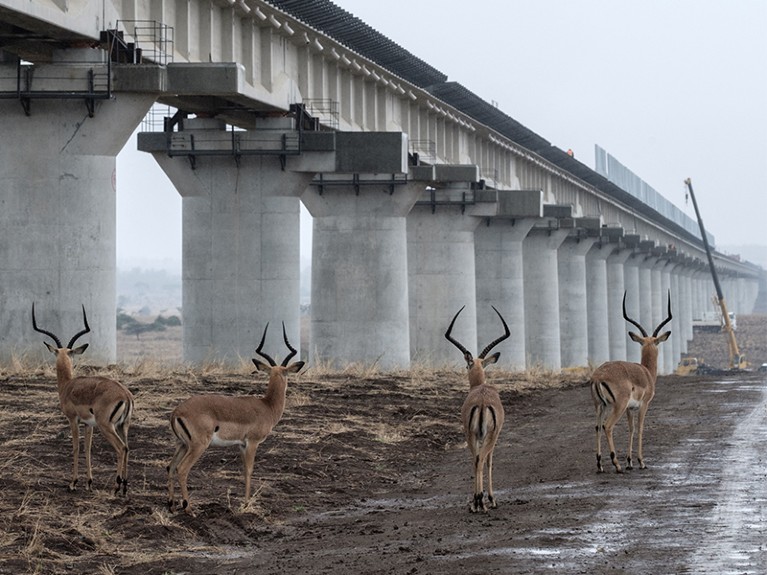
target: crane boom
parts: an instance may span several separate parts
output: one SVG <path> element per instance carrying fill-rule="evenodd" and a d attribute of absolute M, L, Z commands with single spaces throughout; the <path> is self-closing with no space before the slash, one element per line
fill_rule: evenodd
<path fill-rule="evenodd" d="M 690 177 L 685 182 L 690 195 L 698 222 L 701 234 L 716 292 L 718 303 L 720 307 L 724 324 L 724 330 L 727 336 L 729 352 L 729 365 L 731 369 L 743 369 L 747 366 L 745 356 L 740 353 L 730 319 L 722 289 L 714 263 L 713 258 L 705 229 L 694 193 Z"/>

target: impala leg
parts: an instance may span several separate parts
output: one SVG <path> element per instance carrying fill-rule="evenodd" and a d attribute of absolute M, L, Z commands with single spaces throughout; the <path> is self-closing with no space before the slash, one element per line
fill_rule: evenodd
<path fill-rule="evenodd" d="M 644 462 L 643 453 L 643 431 L 645 416 L 648 410 L 649 404 L 645 403 L 640 408 L 638 416 L 638 461 L 640 469 L 645 469 L 647 468 Z"/>
<path fill-rule="evenodd" d="M 245 487 L 245 492 L 244 501 L 247 502 L 250 498 L 252 473 L 253 471 L 256 453 L 259 443 L 248 441 L 242 449 L 241 447 L 241 455 L 243 464 L 243 468 Z"/>
<path fill-rule="evenodd" d="M 631 470 L 633 469 L 632 458 L 632 452 L 633 442 L 635 427 L 635 419 L 633 411 L 627 408 L 626 413 L 628 424 L 628 448 L 626 462 L 627 460 L 626 469 Z"/>
<path fill-rule="evenodd" d="M 493 487 L 493 451 L 491 450 L 488 455 L 487 462 L 488 488 L 488 499 L 490 504 L 490 508 L 493 509 L 497 508 L 497 502 L 494 496 Z"/>
<path fill-rule="evenodd" d="M 70 492 L 75 491 L 78 478 L 79 441 L 79 425 L 77 419 L 75 418 L 70 420 L 70 424 L 73 446 L 73 463 L 71 480 L 68 489 Z"/>
<path fill-rule="evenodd" d="M 126 418 L 116 426 L 115 431 L 122 442 L 124 446 L 121 469 L 118 469 L 118 474 L 121 474 L 123 480 L 122 483 L 122 493 L 125 497 L 127 493 L 128 475 L 128 460 L 129 456 L 128 435 L 130 420 Z"/>
<path fill-rule="evenodd" d="M 185 443 L 179 441 L 175 452 L 167 469 L 168 473 L 168 504 L 169 510 L 173 510 L 174 500 L 174 489 L 175 485 L 174 474 L 176 473 L 179 462 L 186 454 L 188 449 Z"/>
<path fill-rule="evenodd" d="M 596 456 L 598 473 L 603 473 L 604 469 L 602 464 L 601 443 L 602 436 L 601 436 L 604 425 L 605 416 L 604 415 L 605 411 L 604 407 L 601 403 L 596 406 L 596 422 L 595 426 L 596 436 Z"/>
<path fill-rule="evenodd" d="M 186 511 L 191 514 L 191 510 L 189 507 L 189 498 L 187 484 L 188 475 L 193 465 L 197 462 L 208 446 L 209 441 L 202 444 L 198 443 L 187 446 L 187 450 L 182 457 L 177 466 L 177 471 L 182 500 L 182 508 Z"/>
<path fill-rule="evenodd" d="M 473 501 L 470 509 L 471 512 L 486 511 L 486 507 L 484 501 L 483 487 L 485 458 L 483 456 L 481 448 L 474 457 L 474 490 Z"/>
<path fill-rule="evenodd" d="M 613 432 L 615 425 L 622 415 L 626 408 L 620 409 L 614 403 L 612 412 L 608 417 L 605 423 L 605 433 L 610 451 L 610 456 L 617 473 L 622 473 L 623 471 L 617 459 L 613 436 Z"/>
<path fill-rule="evenodd" d="M 92 487 L 93 477 L 91 459 L 91 452 L 93 436 L 93 427 L 86 424 L 84 438 L 84 446 L 87 481 L 86 490 L 90 491 Z"/>
<path fill-rule="evenodd" d="M 128 447 L 117 433 L 113 424 L 108 422 L 104 424 L 100 422 L 99 426 L 100 430 L 115 451 L 117 459 L 117 472 L 115 482 L 114 494 L 117 495 L 121 490 L 123 482 L 128 479 L 122 476 L 123 468 L 123 464 L 127 457 Z M 124 487 L 127 489 L 127 485 Z"/>

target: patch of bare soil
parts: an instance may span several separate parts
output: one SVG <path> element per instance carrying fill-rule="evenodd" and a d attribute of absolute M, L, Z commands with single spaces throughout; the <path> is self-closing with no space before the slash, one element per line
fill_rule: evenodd
<path fill-rule="evenodd" d="M 625 557 L 600 556 L 597 546 L 571 571 L 557 569 L 553 553 L 565 547 L 569 537 L 594 537 L 581 529 L 591 525 L 614 486 L 642 480 L 642 492 L 652 493 L 652 466 L 702 429 L 712 431 L 706 441 L 717 441 L 717 416 L 706 409 L 724 409 L 724 403 L 706 404 L 697 390 L 705 378 L 660 377 L 657 396 L 648 416 L 646 450 L 650 471 L 622 476 L 596 474 L 593 450 L 593 408 L 584 375 L 488 373 L 500 390 L 508 418 L 496 454 L 495 485 L 500 507 L 486 514 L 470 515 L 471 467 L 457 416 L 467 388 L 464 371 L 419 371 L 391 374 L 353 372 L 330 374 L 306 373 L 290 379 L 285 416 L 258 451 L 254 476 L 254 498 L 244 503 L 239 452 L 234 448 L 210 448 L 191 472 L 189 487 L 196 516 L 168 512 L 166 467 L 174 449 L 168 414 L 179 401 L 196 393 L 263 394 L 265 379 L 259 375 L 183 371 L 150 374 L 133 366 L 106 373 L 122 380 L 136 396 L 136 411 L 131 431 L 130 485 L 127 499 L 111 496 L 115 455 L 98 433 L 94 441 L 94 491 L 66 492 L 71 466 L 71 439 L 66 421 L 59 409 L 53 370 L 47 367 L 22 373 L 0 368 L 0 486 L 0 573 L 117 573 L 121 574 L 242 573 L 504 573 L 577 572 L 603 575 L 622 572 Z M 625 428 L 615 435 L 620 447 L 625 443 Z M 682 551 L 671 549 L 665 559 L 675 560 Z M 664 555 L 652 560 L 663 566 Z"/>

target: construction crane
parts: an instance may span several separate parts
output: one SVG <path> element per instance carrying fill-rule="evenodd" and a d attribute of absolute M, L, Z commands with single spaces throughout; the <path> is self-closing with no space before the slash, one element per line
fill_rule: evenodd
<path fill-rule="evenodd" d="M 704 226 L 693 190 L 691 179 L 687 178 L 685 182 L 694 207 L 708 261 L 716 292 L 716 297 L 721 310 L 723 325 L 723 329 L 727 337 L 729 352 L 729 368 L 739 370 L 747 368 L 747 363 L 744 355 L 740 353 L 736 340 L 734 331 L 727 308 L 722 289 L 718 277 Z"/>

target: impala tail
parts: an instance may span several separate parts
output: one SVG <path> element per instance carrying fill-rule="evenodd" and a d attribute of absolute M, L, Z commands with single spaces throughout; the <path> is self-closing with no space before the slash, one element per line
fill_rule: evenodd
<path fill-rule="evenodd" d="M 494 432 L 497 428 L 497 417 L 495 409 L 491 406 L 487 405 L 485 406 L 475 405 L 472 409 L 470 413 L 468 426 L 475 443 L 475 450 L 479 449 L 484 445 L 486 438 Z"/>

